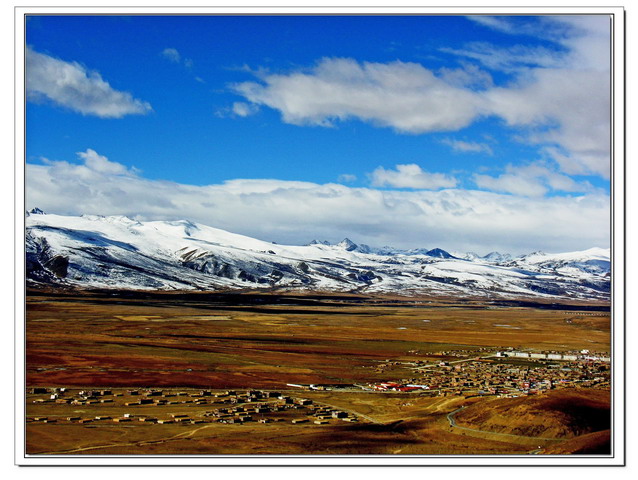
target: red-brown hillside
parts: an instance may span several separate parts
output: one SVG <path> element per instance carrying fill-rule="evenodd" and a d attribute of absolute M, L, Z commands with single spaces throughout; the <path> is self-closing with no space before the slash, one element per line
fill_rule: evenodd
<path fill-rule="evenodd" d="M 562 438 L 570 438 L 610 428 L 610 392 L 605 390 L 581 389 L 568 390 L 556 390 L 542 395 L 495 399 L 485 402 L 479 402 L 458 413 L 456 417 L 458 425 L 488 431 L 535 437 Z"/>
<path fill-rule="evenodd" d="M 548 447 L 544 449 L 543 454 L 580 454 L 584 455 L 611 454 L 611 442 L 610 429 L 597 432 L 583 435 L 566 441 L 559 444 Z"/>

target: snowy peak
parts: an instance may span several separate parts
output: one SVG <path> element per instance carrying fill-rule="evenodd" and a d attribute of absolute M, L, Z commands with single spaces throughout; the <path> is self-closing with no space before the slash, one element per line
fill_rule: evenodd
<path fill-rule="evenodd" d="M 357 244 L 352 241 L 348 238 L 344 238 L 343 240 L 336 245 L 337 248 L 343 249 L 349 252 L 354 252 L 363 253 L 367 254 L 372 253 L 372 249 L 368 245 L 362 244 Z"/>
<path fill-rule="evenodd" d="M 331 245 L 329 241 L 324 240 L 320 241 L 315 239 L 313 240 L 307 244 L 306 245 L 306 246 L 321 245 L 327 246 Z"/>
<path fill-rule="evenodd" d="M 510 254 L 503 254 L 497 251 L 493 251 L 482 257 L 483 260 L 487 262 L 494 263 L 498 264 L 507 262 L 511 260 L 512 258 Z"/>
<path fill-rule="evenodd" d="M 344 238 L 341 242 L 339 242 L 336 246 L 341 248 L 347 251 L 352 251 L 356 250 L 358 246 L 348 238 Z"/>

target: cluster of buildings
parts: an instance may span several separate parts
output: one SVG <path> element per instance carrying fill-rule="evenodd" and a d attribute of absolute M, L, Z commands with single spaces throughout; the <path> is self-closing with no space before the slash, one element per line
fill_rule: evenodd
<path fill-rule="evenodd" d="M 530 360 L 523 364 L 507 363 L 506 356 L 497 355 L 491 358 L 476 358 L 453 362 L 441 361 L 436 365 L 414 366 L 415 377 L 399 381 L 370 384 L 369 388 L 379 391 L 392 391 L 407 392 L 415 390 L 423 390 L 422 394 L 431 395 L 487 395 L 514 396 L 534 394 L 555 388 L 586 387 L 610 388 L 610 366 L 607 356 L 584 354 L 574 356 L 570 354 L 559 354 L 561 359 L 555 359 L 547 354 L 534 354 L 526 352 L 528 356 L 509 355 L 508 357 Z"/>
<path fill-rule="evenodd" d="M 43 396 L 32 400 L 33 403 L 61 403 L 73 405 L 96 403 L 111 403 L 105 406 L 113 414 L 87 417 L 79 416 L 51 415 L 47 417 L 29 417 L 26 421 L 48 423 L 56 422 L 85 423 L 106 422 L 119 423 L 139 421 L 148 424 L 189 424 L 212 423 L 241 424 L 249 422 L 269 423 L 273 422 L 288 421 L 295 424 L 300 423 L 328 424 L 334 419 L 352 422 L 357 420 L 356 415 L 304 398 L 298 398 L 273 391 L 250 390 L 243 392 L 229 390 L 222 392 L 203 390 L 194 392 L 152 389 L 146 390 L 86 390 L 74 391 L 56 388 L 34 387 L 30 393 Z M 164 405 L 185 406 L 211 405 L 217 407 L 212 410 L 187 408 L 188 413 L 175 413 L 175 407 L 165 414 L 148 415 L 145 408 L 136 413 L 134 408 L 125 413 L 121 413 L 122 407 L 135 407 L 166 406 Z"/>
<path fill-rule="evenodd" d="M 516 351 L 512 349 L 510 350 L 496 352 L 496 357 L 507 358 L 505 357 L 538 359 L 543 359 L 559 361 L 593 361 L 609 363 L 611 362 L 611 358 L 606 353 L 600 352 L 592 352 L 588 349 L 584 349 L 579 351 L 563 352 L 557 352 L 555 351 L 545 352 Z"/>
<path fill-rule="evenodd" d="M 215 418 L 222 423 L 242 423 L 256 420 L 261 423 L 267 423 L 287 420 L 280 415 L 287 415 L 293 424 L 313 422 L 315 424 L 328 424 L 330 419 L 339 419 L 347 421 L 357 421 L 357 417 L 347 412 L 316 403 L 312 400 L 306 399 L 296 399 L 283 395 L 278 398 L 278 402 L 272 403 L 268 402 L 251 405 L 236 406 L 229 408 L 218 408 L 204 415 Z M 264 414 L 276 414 L 278 418 L 273 418 Z"/>

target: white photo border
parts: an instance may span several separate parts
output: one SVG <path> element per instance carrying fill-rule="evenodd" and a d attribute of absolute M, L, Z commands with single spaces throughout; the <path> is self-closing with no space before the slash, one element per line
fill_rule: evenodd
<path fill-rule="evenodd" d="M 14 275 L 15 297 L 15 333 L 14 460 L 16 465 L 41 466 L 135 466 L 140 465 L 157 466 L 415 466 L 626 466 L 626 356 L 625 223 L 626 219 L 625 192 L 625 132 L 625 9 L 621 7 L 481 7 L 474 6 L 422 7 L 294 6 L 142 7 L 114 7 L 50 6 L 38 7 L 16 6 L 14 11 L 14 146 L 15 184 L 15 271 Z M 27 455 L 25 449 L 25 313 L 24 221 L 25 201 L 25 61 L 25 18 L 26 14 L 39 15 L 311 15 L 319 14 L 344 15 L 479 15 L 535 15 L 586 14 L 609 15 L 612 26 L 612 103 L 611 179 L 612 297 L 612 328 L 611 332 L 612 364 L 612 455 L 533 456 L 517 455 L 409 455 L 385 456 L 375 455 L 335 456 L 315 455 L 299 456 L 251 455 L 177 455 L 119 456 Z"/>

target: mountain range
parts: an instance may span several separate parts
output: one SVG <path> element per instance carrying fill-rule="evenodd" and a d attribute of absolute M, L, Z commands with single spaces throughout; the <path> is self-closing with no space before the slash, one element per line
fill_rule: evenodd
<path fill-rule="evenodd" d="M 389 247 L 375 248 L 346 239 L 336 244 L 315 240 L 304 246 L 281 245 L 256 239 L 188 221 L 138 221 L 122 216 L 67 216 L 48 214 L 34 208 L 26 217 L 26 272 L 28 284 L 37 285 L 60 285 L 72 287 L 154 290 L 185 290 L 270 289 L 327 292 L 350 292 L 446 295 L 505 298 L 534 297 L 608 300 L 610 296 L 611 270 L 609 249 L 593 248 L 583 251 L 552 254 L 536 252 L 516 257 L 496 251 L 482 257 L 474 253 L 449 252 L 441 248 L 404 250 Z"/>

